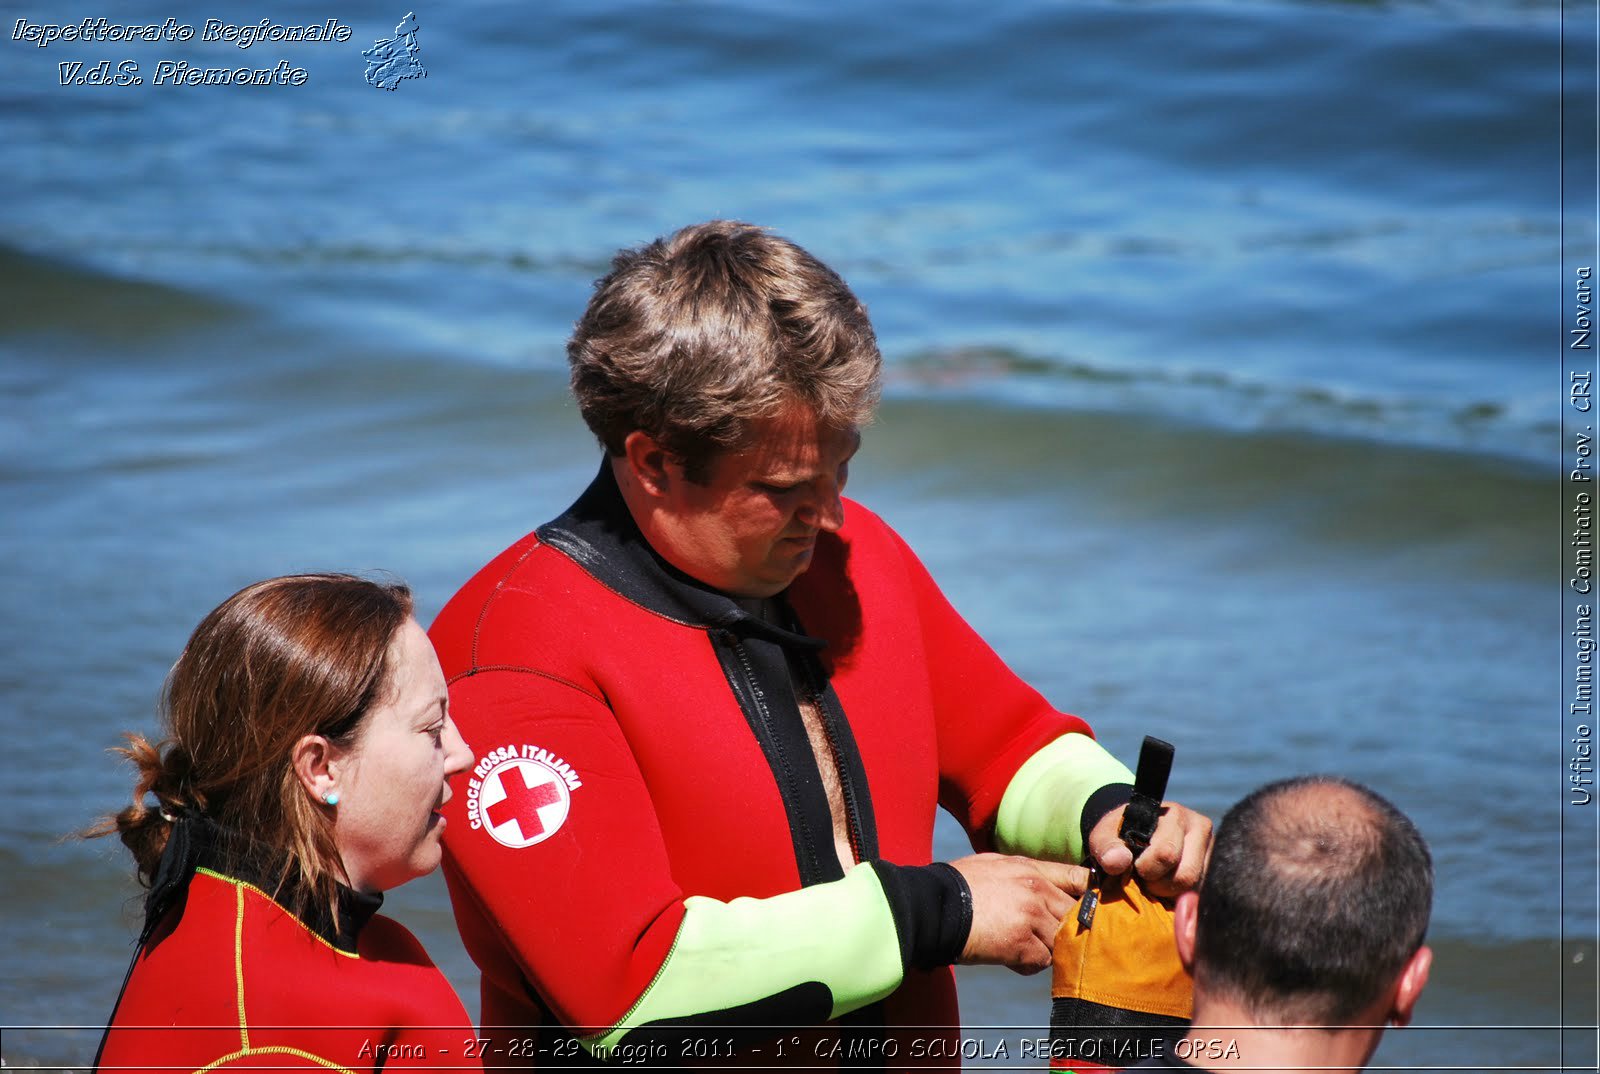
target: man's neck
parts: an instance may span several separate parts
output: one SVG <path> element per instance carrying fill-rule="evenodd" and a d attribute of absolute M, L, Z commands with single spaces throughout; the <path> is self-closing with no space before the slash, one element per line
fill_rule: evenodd
<path fill-rule="evenodd" d="M 1373 1025 L 1338 1028 L 1257 1025 L 1255 1017 L 1233 1003 L 1214 1001 L 1204 1002 L 1197 995 L 1195 1015 L 1187 1035 L 1172 1051 L 1200 1069 L 1217 1072 L 1250 1070 L 1256 1074 L 1272 1074 L 1315 1070 L 1320 1074 L 1358 1074 L 1371 1057 L 1383 1030 Z"/>
<path fill-rule="evenodd" d="M 658 555 L 684 574 L 736 600 L 740 595 L 727 591 L 695 569 L 689 558 L 681 554 L 681 540 L 670 513 L 660 509 L 630 469 L 625 455 L 607 459 L 625 506 L 644 540 Z"/>

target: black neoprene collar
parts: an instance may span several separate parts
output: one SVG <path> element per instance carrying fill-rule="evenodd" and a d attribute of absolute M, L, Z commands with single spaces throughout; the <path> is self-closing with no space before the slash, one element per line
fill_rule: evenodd
<path fill-rule="evenodd" d="M 561 515 L 537 529 L 538 540 L 561 551 L 602 584 L 630 602 L 673 621 L 698 628 L 728 630 L 743 636 L 756 636 L 790 647 L 821 649 L 827 642 L 780 627 L 753 615 L 732 598 L 679 570 L 653 549 L 638 528 L 616 482 L 609 459 L 603 459 L 598 474 L 581 496 Z"/>
<path fill-rule="evenodd" d="M 357 892 L 341 884 L 337 889 L 336 915 L 330 917 L 329 909 L 315 898 L 300 898 L 298 881 L 292 869 L 285 877 L 282 853 L 259 845 L 246 836 L 227 830 L 203 815 L 185 812 L 177 815 L 146 900 L 146 920 L 140 943 L 148 939 L 172 907 L 181 904 L 196 870 L 201 868 L 256 887 L 303 924 L 309 930 L 338 950 L 355 955 L 360 931 L 384 903 L 382 894 Z"/>

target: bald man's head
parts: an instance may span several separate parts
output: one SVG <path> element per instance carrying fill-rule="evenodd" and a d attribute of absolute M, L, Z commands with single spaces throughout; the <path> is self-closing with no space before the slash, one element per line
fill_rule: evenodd
<path fill-rule="evenodd" d="M 1264 1023 L 1333 1025 L 1349 1021 L 1383 995 L 1423 942 L 1431 907 L 1433 866 L 1426 846 L 1413 824 L 1388 801 L 1359 785 L 1334 777 L 1312 776 L 1268 784 L 1231 808 L 1218 828 L 1198 905 L 1195 942 L 1195 986 L 1229 996 Z"/>

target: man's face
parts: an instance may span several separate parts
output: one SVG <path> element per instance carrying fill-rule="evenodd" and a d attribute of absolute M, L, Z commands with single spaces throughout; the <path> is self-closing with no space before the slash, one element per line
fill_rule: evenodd
<path fill-rule="evenodd" d="M 808 408 L 795 404 L 774 417 L 754 423 L 752 448 L 726 453 L 713 460 L 706 485 L 688 482 L 678 464 L 669 464 L 669 477 L 660 509 L 662 552 L 671 562 L 694 577 L 732 596 L 767 597 L 782 591 L 809 566 L 819 532 L 838 530 L 844 518 L 841 497 L 848 476 L 848 464 L 861 442 L 857 427 L 836 428 L 819 423 Z"/>

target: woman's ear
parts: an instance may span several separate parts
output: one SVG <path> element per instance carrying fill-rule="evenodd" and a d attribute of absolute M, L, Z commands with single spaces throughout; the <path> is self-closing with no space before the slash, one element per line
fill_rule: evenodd
<path fill-rule="evenodd" d="M 335 756 L 337 751 L 331 742 L 324 736 L 314 734 L 304 736 L 296 742 L 291 755 L 292 765 L 299 781 L 312 798 L 327 805 L 337 805 L 339 786 L 339 764 Z"/>

